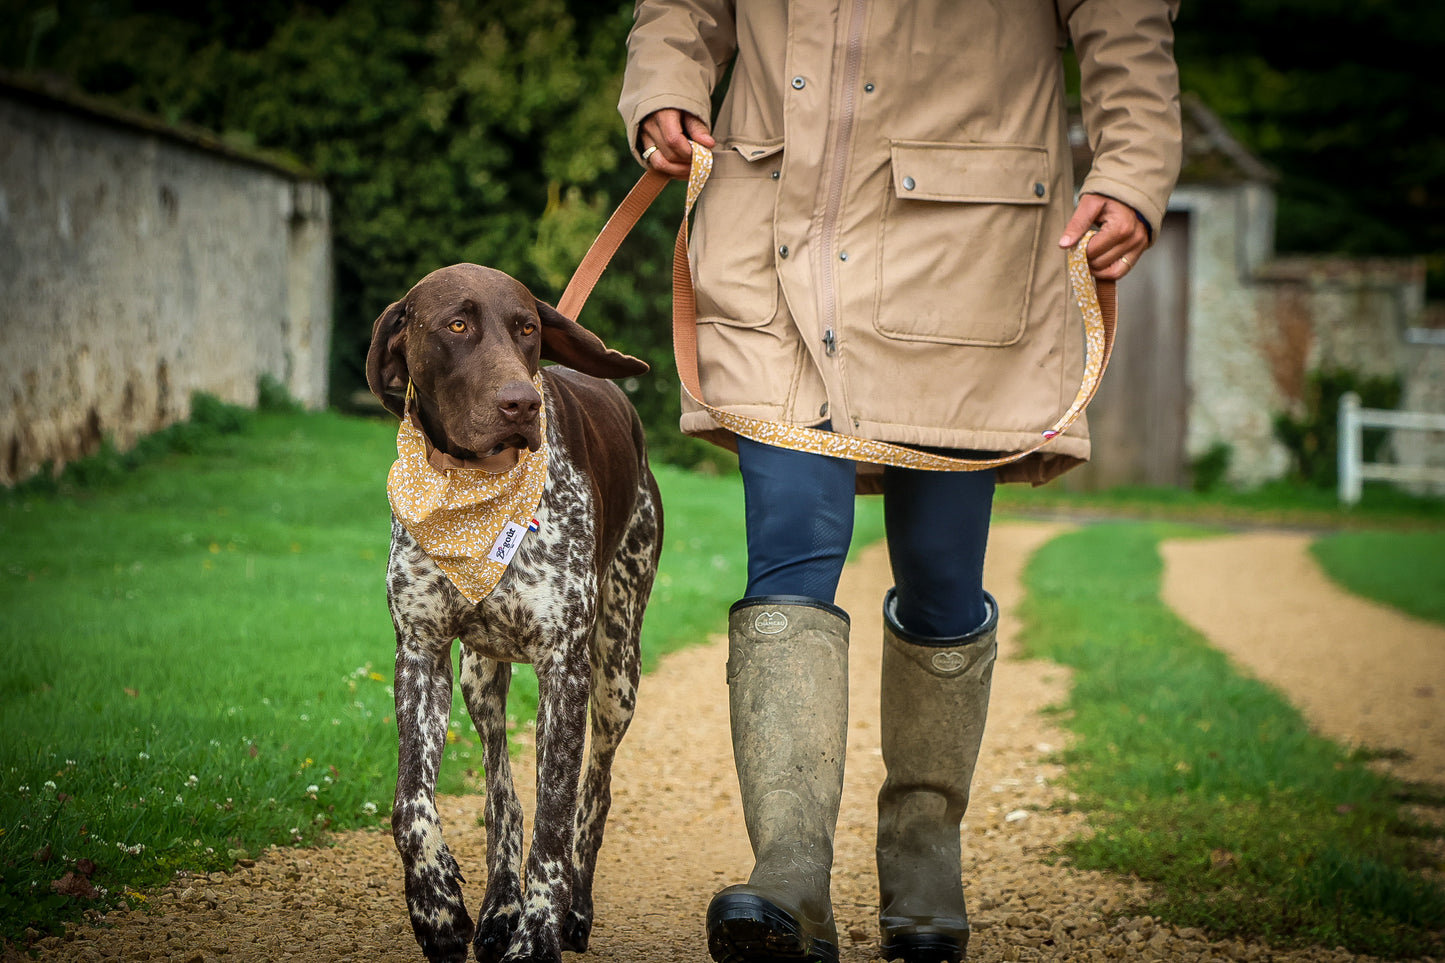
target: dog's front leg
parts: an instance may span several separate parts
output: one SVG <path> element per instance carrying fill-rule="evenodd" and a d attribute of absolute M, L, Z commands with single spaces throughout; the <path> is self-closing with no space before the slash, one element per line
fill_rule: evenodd
<path fill-rule="evenodd" d="M 486 787 L 487 884 L 474 935 L 474 950 L 478 963 L 498 963 L 509 948 L 522 916 L 521 877 L 522 873 L 523 813 L 513 782 L 509 758 L 506 713 L 508 689 L 512 673 L 511 664 L 479 656 L 468 647 L 464 637 L 461 661 L 461 687 L 470 713 L 484 746 Z"/>
<path fill-rule="evenodd" d="M 567 652 L 559 651 L 535 665 L 538 680 L 539 700 L 537 723 L 537 799 L 532 840 L 527 862 L 522 922 L 505 959 L 512 963 L 561 963 L 561 925 L 571 906 L 573 852 L 577 795 L 584 748 L 589 676 L 586 658 L 586 639 L 580 636 L 567 642 Z"/>
<path fill-rule="evenodd" d="M 452 694 L 450 639 L 426 637 L 398 619 L 395 683 L 396 718 L 399 738 L 399 771 L 392 817 L 393 837 L 403 863 L 407 901 L 415 936 L 427 959 L 435 963 L 464 963 L 473 926 L 462 899 L 460 868 L 445 844 L 434 796 L 438 771 L 445 744 Z"/>

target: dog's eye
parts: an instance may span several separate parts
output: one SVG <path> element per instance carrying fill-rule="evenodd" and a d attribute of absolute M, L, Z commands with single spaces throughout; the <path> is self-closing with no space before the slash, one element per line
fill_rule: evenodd
<path fill-rule="evenodd" d="M 463 333 L 468 329 L 465 321 L 461 319 L 453 319 L 448 326 L 449 330 L 455 333 Z"/>
<path fill-rule="evenodd" d="M 527 321 L 522 323 L 520 330 L 524 336 L 531 336 L 536 330 L 536 323 L 529 321 Z"/>

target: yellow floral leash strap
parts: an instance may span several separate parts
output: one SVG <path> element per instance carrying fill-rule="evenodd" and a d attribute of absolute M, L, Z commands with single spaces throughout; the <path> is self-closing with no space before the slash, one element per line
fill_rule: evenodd
<path fill-rule="evenodd" d="M 1054 424 L 1040 433 L 1040 440 L 1028 449 L 993 458 L 971 459 L 944 456 L 878 440 L 849 436 L 830 431 L 749 418 L 708 405 L 701 397 L 696 348 L 696 305 L 687 248 L 688 217 L 711 172 L 713 161 L 711 151 L 694 143 L 684 216 L 675 242 L 673 279 L 674 297 L 674 348 L 676 365 L 686 394 L 722 426 L 742 436 L 765 444 L 870 463 L 929 470 L 982 470 L 1016 462 L 1043 448 L 1075 422 L 1097 391 L 1112 350 L 1116 320 L 1116 301 L 1113 281 L 1096 281 L 1088 269 L 1086 247 L 1094 231 L 1087 232 L 1067 253 L 1070 283 L 1085 322 L 1085 368 L 1081 385 L 1071 405 Z"/>

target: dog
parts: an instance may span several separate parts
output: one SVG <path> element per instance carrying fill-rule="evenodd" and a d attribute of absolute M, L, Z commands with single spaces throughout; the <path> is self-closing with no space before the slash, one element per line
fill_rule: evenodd
<path fill-rule="evenodd" d="M 608 379 L 643 374 L 646 363 L 614 350 L 501 271 L 461 263 L 430 273 L 376 319 L 366 367 L 369 388 L 395 416 L 414 419 L 436 451 L 469 463 L 506 465 L 543 444 L 539 412 L 545 404 L 547 478 L 532 525 L 493 591 L 470 603 L 393 515 L 386 593 L 397 638 L 395 692 L 399 769 L 392 818 L 393 835 L 404 869 L 407 904 L 416 939 L 428 961 L 465 961 L 469 940 L 479 961 L 561 961 L 561 950 L 585 951 L 592 928 L 592 882 L 610 801 L 610 765 L 633 714 L 640 669 L 639 634 L 662 543 L 662 501 L 648 464 L 641 420 L 621 389 Z M 484 745 L 486 778 L 487 886 L 475 928 L 462 899 L 462 872 L 445 844 L 433 793 L 446 738 L 452 692 L 451 640 L 460 641 L 460 682 L 468 710 Z M 505 706 L 513 662 L 532 663 L 538 680 L 537 799 L 532 839 L 524 871 L 521 809 L 508 762 Z M 585 777 L 582 770 L 589 705 L 591 722 Z"/>

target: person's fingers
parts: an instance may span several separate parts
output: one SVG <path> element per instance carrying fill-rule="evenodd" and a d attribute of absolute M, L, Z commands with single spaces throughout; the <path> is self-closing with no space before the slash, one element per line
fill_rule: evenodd
<path fill-rule="evenodd" d="M 707 123 L 694 115 L 685 112 L 683 118 L 684 127 L 689 138 L 699 144 L 710 149 L 716 145 L 716 141 L 710 133 Z"/>
<path fill-rule="evenodd" d="M 643 153 L 648 155 L 647 162 L 650 167 L 670 177 L 681 178 L 688 176 L 691 164 L 691 146 L 683 129 L 684 113 L 676 108 L 667 108 L 654 112 L 644 119 L 639 137 L 639 145 Z"/>
<path fill-rule="evenodd" d="M 1118 280 L 1130 271 L 1148 245 L 1147 231 L 1130 206 L 1111 198 L 1106 198 L 1098 217 L 1099 233 L 1089 242 L 1088 257 L 1091 271 L 1096 277 Z"/>
<path fill-rule="evenodd" d="M 1102 195 L 1092 194 L 1082 194 L 1080 199 L 1058 242 L 1060 248 L 1071 248 L 1079 239 L 1095 222 L 1103 206 L 1104 199 Z"/>
<path fill-rule="evenodd" d="M 1059 242 L 1062 247 L 1072 246 L 1092 226 L 1098 230 L 1088 243 L 1087 255 L 1091 273 L 1100 279 L 1117 280 L 1130 271 L 1149 244 L 1147 229 L 1128 205 L 1103 195 L 1083 194 Z"/>

